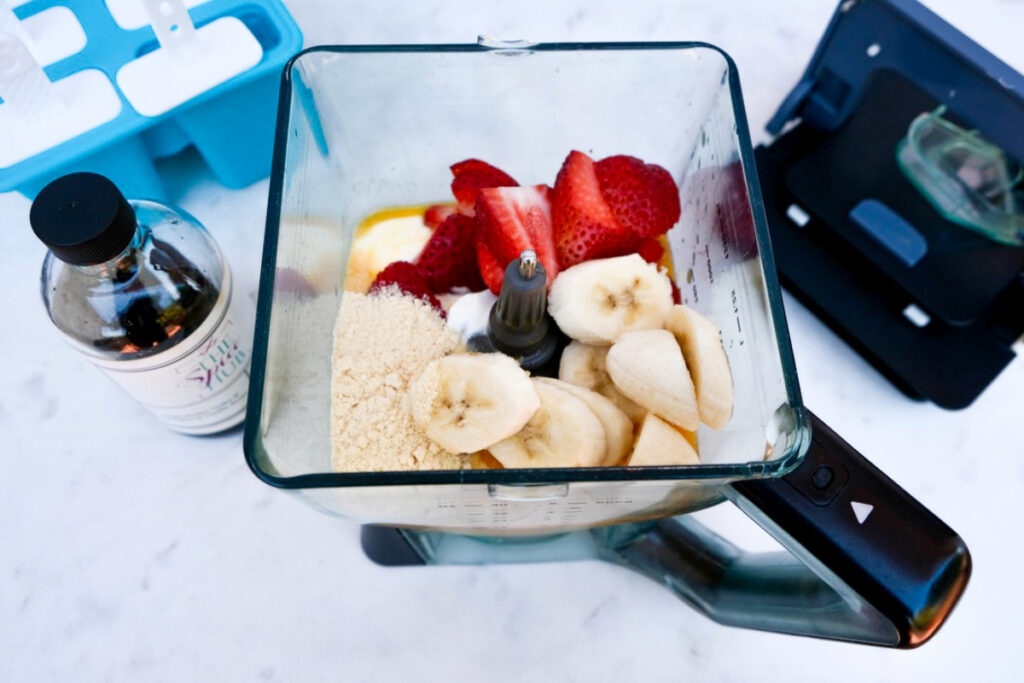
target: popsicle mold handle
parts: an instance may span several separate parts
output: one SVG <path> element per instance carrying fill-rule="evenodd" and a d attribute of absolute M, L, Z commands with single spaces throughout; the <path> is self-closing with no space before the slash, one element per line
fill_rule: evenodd
<path fill-rule="evenodd" d="M 195 28 L 185 4 L 184 0 L 141 0 L 153 30 L 161 47 L 176 58 L 185 59 L 195 59 L 201 51 Z"/>
<path fill-rule="evenodd" d="M 0 30 L 0 101 L 25 120 L 45 118 L 64 109 L 65 105 L 40 65 L 31 54 L 26 44 L 12 32 Z"/>
<path fill-rule="evenodd" d="M 726 495 L 790 552 L 748 553 L 689 518 L 679 517 L 651 524 L 600 529 L 603 557 L 641 572 L 665 584 L 681 598 L 719 623 L 761 630 L 901 648 L 913 648 L 926 642 L 941 627 L 967 585 L 971 567 L 970 553 L 958 535 L 813 416 L 809 414 L 814 441 L 802 464 L 784 478 L 744 481 L 727 487 Z"/>

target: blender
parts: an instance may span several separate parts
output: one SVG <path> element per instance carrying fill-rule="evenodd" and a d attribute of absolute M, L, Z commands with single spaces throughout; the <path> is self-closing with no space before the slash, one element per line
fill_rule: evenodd
<path fill-rule="evenodd" d="M 971 565 L 967 547 L 954 532 L 821 423 L 802 403 L 759 191 L 736 67 L 723 51 L 704 43 L 538 44 L 482 39 L 475 45 L 318 47 L 301 52 L 285 68 L 281 91 L 244 443 L 247 462 L 256 476 L 328 513 L 364 523 L 363 549 L 380 564 L 469 563 L 603 558 L 643 572 L 716 621 L 742 627 L 906 648 L 921 645 L 937 631 L 966 587 Z M 593 155 L 631 154 L 669 170 L 679 187 L 683 218 L 666 236 L 682 301 L 718 324 L 736 388 L 733 418 L 723 430 L 699 429 L 701 464 L 685 466 L 370 472 L 332 472 L 330 434 L 332 328 L 342 298 L 348 252 L 360 221 L 381 208 L 431 204 L 448 193 L 447 165 L 462 158 L 481 157 L 523 178 L 557 167 L 571 148 Z M 789 553 L 749 554 L 685 515 L 725 501 L 735 504 L 781 542 Z"/>

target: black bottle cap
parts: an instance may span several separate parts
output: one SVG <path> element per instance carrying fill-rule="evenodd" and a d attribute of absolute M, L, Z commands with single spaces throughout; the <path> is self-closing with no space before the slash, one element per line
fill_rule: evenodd
<path fill-rule="evenodd" d="M 544 364 L 554 353 L 556 346 L 555 329 L 546 313 L 547 285 L 547 275 L 535 252 L 527 250 L 507 266 L 499 298 L 490 311 L 487 337 L 496 349 L 520 359 L 520 365 L 529 371 Z"/>
<path fill-rule="evenodd" d="M 33 202 L 29 217 L 33 231 L 58 259 L 73 265 L 94 265 L 111 259 L 120 253 L 130 244 L 136 229 L 136 218 L 133 209 L 115 185 L 105 177 L 93 173 L 81 172 L 66 175 L 54 180 L 42 189 Z"/>

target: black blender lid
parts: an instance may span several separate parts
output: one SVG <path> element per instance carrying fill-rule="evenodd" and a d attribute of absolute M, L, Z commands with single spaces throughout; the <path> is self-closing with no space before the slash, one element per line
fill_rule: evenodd
<path fill-rule="evenodd" d="M 901 74 L 936 100 L 947 105 L 970 126 L 1018 160 L 1024 160 L 1024 135 L 1020 126 L 1024 118 L 1024 76 L 1003 62 L 915 0 L 847 0 L 840 3 L 799 82 L 784 100 L 767 125 L 768 132 L 778 136 L 786 123 L 798 117 L 826 130 L 832 130 L 845 120 L 859 100 L 872 76 L 879 70 L 891 70 Z"/>
<path fill-rule="evenodd" d="M 118 188 L 106 177 L 94 173 L 80 172 L 62 176 L 51 182 L 39 192 L 32 204 L 29 217 L 33 231 L 58 259 L 74 265 L 92 265 L 104 262 L 116 256 L 130 244 L 136 228 L 136 218 L 133 210 Z"/>
<path fill-rule="evenodd" d="M 1012 343 L 1024 333 L 1024 249 L 997 242 L 953 222 L 939 212 L 902 172 L 896 155 L 914 117 L 945 105 L 948 119 L 965 130 L 974 130 L 1018 162 L 1024 162 L 1024 77 L 914 0 L 848 0 L 840 3 L 803 76 L 766 126 L 778 138 L 755 152 L 776 262 L 783 285 L 904 393 L 952 409 L 967 407 L 1015 356 Z"/>

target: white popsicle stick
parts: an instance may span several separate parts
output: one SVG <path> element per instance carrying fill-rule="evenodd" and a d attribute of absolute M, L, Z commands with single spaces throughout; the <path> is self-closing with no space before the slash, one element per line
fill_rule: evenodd
<path fill-rule="evenodd" d="M 183 47 L 191 52 L 186 57 L 163 46 L 123 65 L 116 74 L 117 85 L 133 108 L 142 116 L 158 116 L 215 87 L 257 65 L 263 57 L 262 48 L 249 29 L 238 18 L 229 16 L 220 18 L 194 31 L 196 45 L 190 48 L 187 44 Z"/>
<path fill-rule="evenodd" d="M 73 12 L 69 8 L 62 6 L 55 6 L 29 16 L 23 20 L 19 20 L 10 7 L 10 0 L 0 0 L 0 30 L 14 35 L 25 44 L 31 54 L 40 65 L 46 66 L 81 51 L 86 46 L 87 40 L 85 33 Z"/>
<path fill-rule="evenodd" d="M 39 63 L 44 66 L 54 63 L 79 52 L 87 46 L 87 38 L 83 28 L 72 10 L 64 6 L 55 6 L 24 18 L 20 23 L 31 40 L 26 44 Z"/>
<path fill-rule="evenodd" d="M 31 46 L 31 39 L 18 18 L 13 11 L 13 7 L 5 0 L 0 0 L 0 31 L 11 33 L 28 46 Z"/>
<path fill-rule="evenodd" d="M 87 69 L 55 82 L 50 82 L 38 62 L 33 58 L 24 42 L 11 32 L 0 32 L 0 149 L 0 169 L 9 167 L 114 119 L 121 110 L 121 102 L 105 73 L 95 69 Z"/>
<path fill-rule="evenodd" d="M 27 45 L 18 36 L 8 31 L 0 31 L 0 98 L 3 102 L 4 109 L 27 121 L 44 119 L 60 114 L 66 109 L 66 105 L 59 95 L 39 64 L 29 51 Z"/>
<path fill-rule="evenodd" d="M 149 20 L 143 0 L 104 0 L 107 9 L 120 28 L 127 30 L 135 30 L 148 24 Z M 193 8 L 211 0 L 183 0 L 183 4 L 188 8 Z"/>
<path fill-rule="evenodd" d="M 202 48 L 197 38 L 196 30 L 183 0 L 141 0 L 152 28 L 162 49 L 172 58 L 193 60 L 201 58 Z"/>

